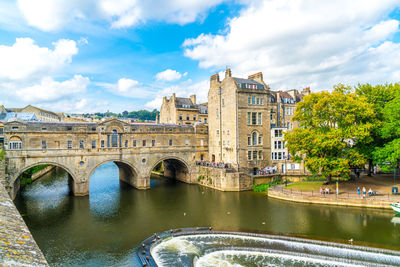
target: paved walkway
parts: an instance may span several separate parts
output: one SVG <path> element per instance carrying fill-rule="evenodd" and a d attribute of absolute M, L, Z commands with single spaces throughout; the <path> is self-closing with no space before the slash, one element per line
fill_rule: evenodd
<path fill-rule="evenodd" d="M 270 187 L 268 190 L 268 196 L 271 197 L 290 201 L 308 203 L 350 206 L 391 209 L 390 204 L 396 202 L 400 202 L 400 196 L 393 196 L 387 193 L 383 193 L 373 196 L 369 196 L 363 197 L 356 194 L 358 193 L 343 192 L 338 195 L 332 189 L 330 194 L 320 194 L 319 192 L 311 191 L 306 191 L 296 190 L 284 188 L 284 185 L 277 185 L 279 186 Z"/>
<path fill-rule="evenodd" d="M 0 181 L 0 266 L 48 266 L 47 262 L 41 251 L 34 240 L 26 225 L 11 199 L 9 197 Z"/>

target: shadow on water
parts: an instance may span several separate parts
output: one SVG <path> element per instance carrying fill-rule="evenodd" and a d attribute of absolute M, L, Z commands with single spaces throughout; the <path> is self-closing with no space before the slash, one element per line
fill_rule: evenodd
<path fill-rule="evenodd" d="M 111 162 L 98 168 L 90 179 L 90 196 L 82 197 L 69 196 L 67 174 L 61 170 L 53 172 L 24 188 L 18 196 L 15 202 L 25 221 L 50 264 L 54 266 L 74 266 L 78 265 L 91 266 L 117 266 L 134 264 L 134 250 L 139 243 L 154 233 L 176 228 L 203 226 L 210 226 L 215 229 L 286 234 L 326 240 L 337 240 L 343 242 L 353 238 L 354 243 L 400 249 L 400 225 L 392 222 L 393 214 L 391 210 L 380 210 L 293 203 L 267 198 L 264 193 L 244 192 L 222 192 L 196 185 L 188 185 L 172 179 L 153 177 L 150 190 L 137 190 L 118 180 L 118 168 Z"/>

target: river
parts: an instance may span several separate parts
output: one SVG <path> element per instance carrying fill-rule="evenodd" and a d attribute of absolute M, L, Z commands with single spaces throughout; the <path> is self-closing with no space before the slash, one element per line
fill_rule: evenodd
<path fill-rule="evenodd" d="M 355 241 L 351 244 L 400 250 L 400 224 L 395 224 L 400 218 L 393 219 L 394 213 L 390 210 L 369 209 L 295 203 L 268 198 L 265 193 L 243 192 L 222 192 L 196 185 L 190 185 L 171 179 L 155 177 L 151 180 L 151 190 L 137 190 L 119 181 L 118 176 L 118 168 L 111 162 L 98 168 L 90 179 L 90 197 L 76 197 L 69 195 L 67 174 L 58 168 L 21 190 L 15 201 L 17 207 L 46 258 L 51 266 L 127 266 L 136 264 L 135 249 L 143 240 L 154 233 L 182 227 L 210 226 L 216 229 L 287 235 L 329 241 L 347 243 L 351 239 Z"/>

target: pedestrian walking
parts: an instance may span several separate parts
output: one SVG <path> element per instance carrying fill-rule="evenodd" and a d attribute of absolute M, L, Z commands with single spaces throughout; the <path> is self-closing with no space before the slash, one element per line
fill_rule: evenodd
<path fill-rule="evenodd" d="M 362 190 L 363 192 L 363 197 L 366 197 L 366 188 L 364 186 Z"/>

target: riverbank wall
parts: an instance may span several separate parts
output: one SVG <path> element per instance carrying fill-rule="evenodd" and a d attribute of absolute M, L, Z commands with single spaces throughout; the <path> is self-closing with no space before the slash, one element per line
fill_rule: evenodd
<path fill-rule="evenodd" d="M 56 168 L 56 166 L 50 165 L 43 169 L 38 171 L 38 172 L 33 173 L 31 176 L 32 181 L 33 181 L 41 177 L 52 170 Z"/>
<path fill-rule="evenodd" d="M 305 192 L 295 192 L 288 190 L 283 190 L 281 186 L 277 186 L 268 188 L 268 197 L 275 198 L 288 201 L 306 203 L 316 204 L 333 205 L 343 206 L 364 207 L 370 208 L 391 209 L 390 204 L 394 202 L 400 201 L 400 197 L 383 197 L 379 196 L 373 197 L 367 197 L 363 198 L 359 197 L 348 197 L 345 195 L 340 195 L 333 194 L 325 195 L 311 195 Z"/>
<path fill-rule="evenodd" d="M 244 173 L 238 172 L 228 168 L 218 168 L 203 166 L 196 166 L 191 174 L 191 183 L 195 183 L 211 188 L 222 191 L 240 191 L 251 190 L 253 183 L 253 179 L 251 176 Z"/>
<path fill-rule="evenodd" d="M 45 266 L 49 266 L 43 254 L 36 243 L 24 221 L 4 187 L 4 185 L 0 182 L 0 266 L 30 266 L 34 267 Z"/>

